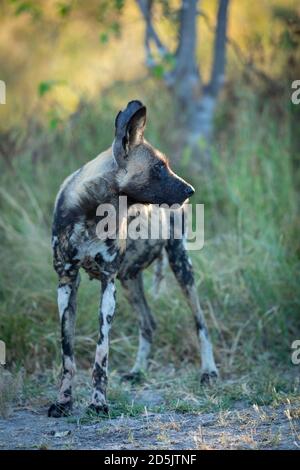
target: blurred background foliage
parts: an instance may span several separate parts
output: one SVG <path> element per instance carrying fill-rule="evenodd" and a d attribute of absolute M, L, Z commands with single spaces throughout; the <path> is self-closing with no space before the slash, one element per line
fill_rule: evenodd
<path fill-rule="evenodd" d="M 176 170 L 194 184 L 196 191 L 194 202 L 205 203 L 206 242 L 203 250 L 192 253 L 200 297 L 215 343 L 217 359 L 224 377 L 245 374 L 262 363 L 268 371 L 293 369 L 290 360 L 290 343 L 299 337 L 300 320 L 299 261 L 300 252 L 299 233 L 299 106 L 291 104 L 291 82 L 300 78 L 299 56 L 300 14 L 298 2 L 291 0 L 231 1 L 229 6 L 226 77 L 214 118 L 214 132 L 211 147 L 211 170 L 203 171 L 195 163 L 187 147 L 176 153 L 181 136 L 178 127 L 180 112 L 164 82 L 163 75 L 174 59 L 172 54 L 150 69 L 145 66 L 144 35 L 145 24 L 135 1 L 106 0 L 76 1 L 2 1 L 0 5 L 0 77 L 7 85 L 7 104 L 0 107 L 0 238 L 0 337 L 7 342 L 8 364 L 24 365 L 29 372 L 59 364 L 59 330 L 56 300 L 56 277 L 52 267 L 50 237 L 52 211 L 55 195 L 65 176 L 95 156 L 112 143 L 114 116 L 130 99 L 139 98 L 148 106 L 149 116 L 146 138 L 167 154 Z M 179 367 L 198 361 L 197 342 L 191 317 L 171 274 L 167 272 L 167 281 L 160 297 L 156 300 L 149 296 L 158 324 L 152 368 L 171 362 Z M 76 349 L 78 366 L 91 367 L 97 336 L 97 312 L 99 286 L 84 277 L 80 291 Z M 118 291 L 118 310 L 112 334 L 112 361 L 114 366 L 125 370 L 131 365 L 137 342 L 137 321 Z M 203 81 L 208 81 L 212 64 L 212 53 L 218 1 L 202 0 L 197 21 L 198 36 L 196 53 Z M 176 48 L 179 0 L 156 0 L 153 20 L 161 38 L 172 52 Z M 147 291 L 151 288 L 151 273 L 146 276 Z"/>
<path fill-rule="evenodd" d="M 128 82 L 135 80 L 142 82 L 148 75 L 144 65 L 144 23 L 135 0 L 91 0 L 87 2 L 81 0 L 65 1 L 51 0 L 43 1 L 1 0 L 0 63 L 1 79 L 8 83 L 6 108 L 0 107 L 0 125 L 2 130 L 21 124 L 32 118 L 46 119 L 57 113 L 58 118 L 65 119 L 77 109 L 79 103 L 83 98 L 95 100 L 116 81 Z M 297 36 L 293 34 L 299 18 L 295 0 L 269 0 L 249 2 L 233 0 L 230 5 L 228 28 L 228 37 L 234 45 L 228 48 L 227 83 L 238 79 L 244 72 L 245 62 L 261 71 L 274 80 L 281 80 L 288 75 L 288 67 L 296 67 L 299 52 Z M 197 26 L 199 33 L 197 52 L 204 80 L 208 80 L 212 59 L 212 52 L 217 1 L 203 0 L 199 4 L 204 15 L 199 15 Z M 163 40 L 172 51 L 176 46 L 179 0 L 157 0 L 154 20 Z M 158 66 L 153 73 L 159 78 L 161 70 Z M 288 60 L 293 50 L 293 64 Z M 114 105 L 124 106 L 122 99 Z"/>

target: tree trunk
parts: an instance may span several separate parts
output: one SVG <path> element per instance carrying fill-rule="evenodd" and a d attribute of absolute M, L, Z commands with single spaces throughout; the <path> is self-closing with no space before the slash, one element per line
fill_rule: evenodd
<path fill-rule="evenodd" d="M 174 94 L 181 108 L 185 113 L 189 114 L 194 111 L 196 101 L 199 100 L 201 83 L 199 69 L 196 62 L 196 49 L 197 33 L 196 29 L 197 7 L 198 0 L 183 0 L 180 15 L 180 21 L 179 42 L 176 54 L 176 65 L 172 74 L 173 81 L 171 85 Z"/>
<path fill-rule="evenodd" d="M 181 128 L 181 140 L 178 151 L 181 155 L 183 147 L 190 146 L 194 162 L 196 158 L 201 166 L 207 166 L 210 160 L 210 153 L 209 149 L 213 132 L 213 120 L 219 92 L 224 82 L 224 78 L 226 59 L 226 35 L 229 0 L 219 0 L 214 46 L 213 64 L 209 83 L 203 86 L 201 82 L 200 68 L 197 64 L 196 59 L 197 31 L 197 11 L 200 1 L 196 0 L 182 0 L 180 15 L 180 22 L 178 44 L 175 56 L 176 60 L 174 69 L 169 73 L 165 75 L 166 84 L 172 92 L 177 104 Z M 167 50 L 163 47 L 152 24 L 151 10 L 152 0 L 137 0 L 146 23 L 146 50 L 149 57 L 150 43 L 151 38 L 162 56 Z"/>
<path fill-rule="evenodd" d="M 207 85 L 202 87 L 202 95 L 194 107 L 194 111 L 187 125 L 187 143 L 191 149 L 193 160 L 197 158 L 201 166 L 206 168 L 210 165 L 211 157 L 211 153 L 210 149 L 213 135 L 213 124 L 216 106 L 220 90 L 223 85 L 225 76 L 226 54 L 226 38 L 227 22 L 228 6 L 229 0 L 220 0 L 218 10 L 217 21 L 214 45 L 214 54 L 213 63 L 210 81 Z"/>

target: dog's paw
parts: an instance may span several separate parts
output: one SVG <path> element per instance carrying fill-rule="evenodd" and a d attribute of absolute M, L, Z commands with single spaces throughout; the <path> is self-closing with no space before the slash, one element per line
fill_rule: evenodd
<path fill-rule="evenodd" d="M 109 409 L 108 405 L 104 403 L 105 404 L 102 404 L 96 405 L 92 403 L 87 407 L 86 411 L 87 415 L 93 417 L 93 416 L 108 415 L 109 411 Z"/>
<path fill-rule="evenodd" d="M 142 383 L 145 379 L 145 375 L 142 371 L 138 371 L 136 372 L 130 372 L 122 374 L 121 379 L 123 381 L 127 381 L 132 383 L 133 384 L 137 384 Z"/>
<path fill-rule="evenodd" d="M 213 370 L 211 371 L 204 371 L 201 373 L 200 380 L 201 385 L 213 385 L 217 380 L 219 376 L 217 370 Z"/>
<path fill-rule="evenodd" d="M 59 402 L 54 403 L 49 407 L 48 412 L 48 417 L 58 418 L 63 417 L 69 416 L 71 414 L 72 410 L 72 401 L 65 403 L 57 403 Z"/>

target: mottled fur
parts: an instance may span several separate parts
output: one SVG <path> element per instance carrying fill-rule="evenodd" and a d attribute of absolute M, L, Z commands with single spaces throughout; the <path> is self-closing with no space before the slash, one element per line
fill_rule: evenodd
<path fill-rule="evenodd" d="M 115 278 L 119 278 L 125 290 L 128 299 L 140 318 L 139 348 L 135 364 L 127 378 L 136 378 L 147 366 L 150 353 L 155 322 L 146 300 L 143 289 L 142 271 L 156 259 L 161 258 L 163 250 L 166 250 L 171 267 L 188 301 L 194 315 L 201 345 L 202 371 L 202 380 L 208 380 L 217 375 L 211 345 L 197 295 L 191 262 L 184 247 L 184 233 L 181 239 L 168 239 L 123 240 L 119 232 L 126 221 L 127 215 L 120 215 L 121 227 L 117 228 L 117 239 L 102 240 L 97 237 L 96 228 L 98 218 L 95 213 L 99 204 L 110 203 L 118 210 L 118 199 L 120 195 L 127 195 L 130 204 L 140 202 L 147 218 L 151 218 L 154 204 L 182 204 L 194 191 L 192 187 L 172 172 L 164 155 L 144 140 L 146 109 L 139 101 L 133 101 L 117 116 L 115 137 L 112 147 L 104 152 L 67 178 L 61 187 L 55 203 L 52 239 L 54 266 L 59 278 L 58 291 L 58 306 L 61 324 L 63 369 L 60 389 L 57 401 L 49 409 L 49 416 L 57 417 L 69 414 L 72 408 L 72 380 L 75 374 L 74 345 L 76 305 L 76 295 L 80 280 L 79 271 L 82 267 L 91 278 L 100 280 L 102 286 L 99 313 L 99 334 L 93 371 L 93 383 L 94 389 L 90 408 L 96 412 L 107 411 L 106 391 L 109 344 L 109 334 L 115 311 Z"/>

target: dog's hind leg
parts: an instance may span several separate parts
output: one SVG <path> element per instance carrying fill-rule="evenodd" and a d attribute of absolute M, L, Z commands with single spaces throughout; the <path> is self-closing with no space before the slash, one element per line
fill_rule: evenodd
<path fill-rule="evenodd" d="M 215 364 L 212 345 L 208 333 L 208 331 L 202 310 L 200 304 L 194 279 L 194 275 L 191 261 L 186 250 L 182 239 L 170 239 L 167 244 L 166 248 L 170 265 L 192 311 L 196 324 L 197 332 L 200 343 L 201 363 L 202 363 L 201 376 L 201 383 L 208 383 L 213 379 L 217 378 L 218 374 L 217 368 Z"/>
<path fill-rule="evenodd" d="M 151 351 L 154 330 L 156 326 L 154 318 L 148 305 L 145 296 L 143 285 L 143 281 L 142 272 L 140 271 L 136 278 L 124 280 L 121 281 L 127 298 L 130 304 L 137 313 L 139 320 L 139 341 L 138 350 L 134 366 L 128 374 L 124 374 L 123 378 L 130 380 L 138 380 L 146 370 L 148 366 L 148 362 Z"/>
<path fill-rule="evenodd" d="M 76 306 L 76 295 L 80 280 L 80 276 L 77 269 L 70 277 L 66 276 L 60 279 L 57 292 L 58 298 L 58 305 L 61 327 L 61 331 L 62 363 L 63 367 L 60 388 L 57 401 L 51 405 L 48 411 L 48 417 L 56 417 L 67 416 L 72 411 L 72 384 L 76 369 L 74 358 L 74 340 L 75 328 Z"/>

